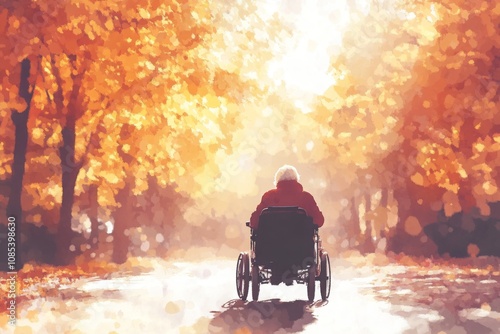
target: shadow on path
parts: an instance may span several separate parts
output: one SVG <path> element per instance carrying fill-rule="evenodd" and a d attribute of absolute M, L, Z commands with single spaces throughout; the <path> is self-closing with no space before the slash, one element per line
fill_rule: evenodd
<path fill-rule="evenodd" d="M 312 323 L 317 320 L 312 313 L 312 306 L 324 306 L 324 303 L 310 305 L 307 301 L 300 300 L 283 302 L 278 299 L 273 299 L 253 302 L 244 302 L 238 299 L 228 301 L 222 307 L 225 311 L 212 311 L 215 315 L 209 325 L 210 333 L 232 333 L 239 329 L 243 330 L 245 328 L 254 334 L 261 333 L 273 333 L 278 330 L 283 329 L 290 333 L 303 331 L 308 324 Z"/>
<path fill-rule="evenodd" d="M 376 299 L 392 303 L 392 313 L 407 319 L 412 327 L 407 333 L 412 333 L 420 326 L 422 332 L 472 333 L 477 334 L 484 334 L 497 333 L 500 326 L 500 277 L 492 276 L 490 272 L 477 269 L 470 272 L 459 269 L 442 268 L 437 270 L 406 271 L 408 272 L 388 276 L 382 285 L 373 287 Z M 425 326 L 422 319 L 427 320 Z"/>

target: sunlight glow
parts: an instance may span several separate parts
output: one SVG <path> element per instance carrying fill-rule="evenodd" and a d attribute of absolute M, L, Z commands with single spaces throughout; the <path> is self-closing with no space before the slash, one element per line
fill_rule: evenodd
<path fill-rule="evenodd" d="M 268 117 L 272 115 L 273 109 L 269 107 L 267 107 L 266 109 L 265 107 L 262 111 L 262 115 L 265 117 Z"/>
<path fill-rule="evenodd" d="M 329 70 L 331 56 L 336 50 L 340 50 L 342 35 L 349 22 L 349 12 L 347 1 L 330 2 L 323 0 L 316 0 L 310 1 L 300 0 L 289 2 L 282 0 L 279 14 L 292 26 L 293 34 L 285 48 L 282 56 L 275 59 L 270 63 L 268 70 L 270 77 L 277 81 L 282 81 L 292 94 L 300 99 L 307 99 L 312 95 L 321 94 L 335 82 Z"/>
<path fill-rule="evenodd" d="M 307 141 L 306 148 L 309 152 L 310 151 L 314 148 L 314 143 L 313 141 L 309 141 L 308 143 Z"/>
<path fill-rule="evenodd" d="M 312 109 L 307 102 L 308 101 L 301 100 L 294 102 L 295 107 L 296 107 L 301 110 L 303 114 L 307 114 L 312 112 L 313 111 Z"/>

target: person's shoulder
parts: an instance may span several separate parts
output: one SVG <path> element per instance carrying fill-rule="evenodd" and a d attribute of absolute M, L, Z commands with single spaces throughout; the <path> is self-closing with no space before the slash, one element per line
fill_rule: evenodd
<path fill-rule="evenodd" d="M 307 191 L 303 190 L 302 193 L 303 196 L 312 197 L 313 197 L 313 195 Z"/>
<path fill-rule="evenodd" d="M 314 196 L 310 193 L 306 191 L 302 191 L 302 196 L 303 198 L 309 200 L 313 200 L 314 202 Z"/>
<path fill-rule="evenodd" d="M 277 191 L 277 189 L 273 189 L 269 190 L 263 194 L 263 197 L 266 197 L 274 195 Z"/>

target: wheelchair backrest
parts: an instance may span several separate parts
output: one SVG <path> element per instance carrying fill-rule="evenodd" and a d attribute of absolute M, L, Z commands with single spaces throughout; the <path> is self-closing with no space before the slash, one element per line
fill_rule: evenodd
<path fill-rule="evenodd" d="M 313 239 L 315 227 L 312 222 L 312 218 L 308 216 L 305 210 L 299 207 L 270 207 L 263 210 L 259 218 L 259 224 L 256 233 L 256 243 L 255 247 L 256 259 L 259 264 L 266 264 L 272 262 L 282 264 L 286 266 L 303 264 L 307 258 L 314 258 L 314 239 Z"/>

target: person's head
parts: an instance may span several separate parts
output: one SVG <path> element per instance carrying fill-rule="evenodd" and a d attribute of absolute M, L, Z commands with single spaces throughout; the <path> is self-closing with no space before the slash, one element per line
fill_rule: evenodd
<path fill-rule="evenodd" d="M 300 176 L 297 171 L 296 168 L 290 165 L 284 165 L 278 169 L 275 175 L 274 181 L 274 185 L 276 186 L 278 182 L 288 180 L 293 180 L 298 182 L 300 180 Z"/>

